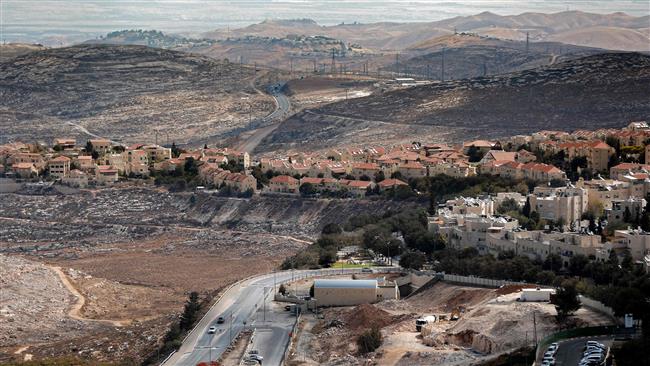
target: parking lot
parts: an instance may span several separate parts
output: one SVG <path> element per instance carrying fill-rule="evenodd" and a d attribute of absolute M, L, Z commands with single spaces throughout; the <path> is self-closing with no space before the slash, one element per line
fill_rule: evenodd
<path fill-rule="evenodd" d="M 569 340 L 561 342 L 560 341 L 558 350 L 555 356 L 556 366 L 578 366 L 582 357 L 585 346 L 587 341 L 596 341 L 610 348 L 614 339 L 610 336 L 601 336 L 599 337 L 591 337 Z"/>

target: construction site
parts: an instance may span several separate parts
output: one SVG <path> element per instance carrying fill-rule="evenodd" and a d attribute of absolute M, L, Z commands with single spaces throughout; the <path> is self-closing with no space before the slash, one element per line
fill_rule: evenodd
<path fill-rule="evenodd" d="M 321 307 L 315 312 L 311 311 L 303 312 L 291 347 L 288 365 L 295 365 L 470 365 L 489 361 L 507 353 L 527 347 L 532 347 L 536 342 L 559 329 L 554 305 L 547 302 L 519 302 L 524 285 L 507 285 L 499 288 L 479 287 L 444 281 L 423 282 L 416 278 L 411 283 L 403 280 L 414 275 L 387 274 L 373 274 L 354 278 L 390 278 L 405 285 L 399 288 L 411 287 L 412 293 L 401 298 L 350 306 Z M 373 328 L 380 329 L 383 341 L 380 347 L 373 352 L 362 355 L 355 340 L 363 333 Z M 606 325 L 613 323 L 609 317 L 587 308 L 582 308 L 575 315 L 574 321 L 581 326 Z M 313 280 L 302 280 L 292 284 L 288 284 L 287 288 L 300 294 L 307 291 Z"/>

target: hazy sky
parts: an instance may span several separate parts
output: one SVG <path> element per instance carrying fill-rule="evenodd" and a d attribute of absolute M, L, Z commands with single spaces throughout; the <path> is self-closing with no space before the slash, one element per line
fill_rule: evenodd
<path fill-rule="evenodd" d="M 156 29 L 171 32 L 201 32 L 217 28 L 238 27 L 273 18 L 311 18 L 326 25 L 357 21 L 361 22 L 394 21 L 398 22 L 438 20 L 460 15 L 468 15 L 489 11 L 504 15 L 530 11 L 545 12 L 555 12 L 569 9 L 603 13 L 620 11 L 639 16 L 650 14 L 649 0 L 578 0 L 570 1 L 548 0 L 466 0 L 408 1 L 392 0 L 317 1 L 297 0 L 293 1 L 253 0 L 238 1 L 194 0 L 0 0 L 0 37 L 6 41 L 41 41 L 51 43 L 58 39 L 68 41 L 94 37 L 114 30 L 127 29 Z"/>

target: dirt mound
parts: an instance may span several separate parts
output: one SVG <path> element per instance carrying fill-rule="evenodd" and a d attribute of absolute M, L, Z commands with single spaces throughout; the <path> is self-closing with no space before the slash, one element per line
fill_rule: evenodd
<path fill-rule="evenodd" d="M 361 304 L 350 310 L 343 318 L 344 322 L 350 330 L 361 330 L 371 328 L 373 327 L 382 328 L 393 323 L 394 319 L 389 313 L 370 304 Z"/>
<path fill-rule="evenodd" d="M 432 287 L 406 300 L 410 304 L 419 308 L 433 312 L 438 311 L 448 312 L 457 307 L 462 306 L 467 308 L 474 306 L 494 297 L 494 291 L 490 289 L 456 286 L 441 282 L 436 284 Z"/>

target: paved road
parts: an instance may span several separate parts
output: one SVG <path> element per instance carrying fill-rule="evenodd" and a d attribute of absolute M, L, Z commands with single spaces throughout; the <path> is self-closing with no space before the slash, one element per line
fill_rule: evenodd
<path fill-rule="evenodd" d="M 265 125 L 261 127 L 248 132 L 246 137 L 235 147 L 237 150 L 244 151 L 251 153 L 260 143 L 263 139 L 275 130 L 286 117 L 288 117 L 291 104 L 289 98 L 284 94 L 281 91 L 283 84 L 278 84 L 270 90 L 271 95 L 274 99 L 276 104 L 276 108 L 272 113 L 261 119 L 255 121 L 255 125 Z M 272 122 L 271 125 L 267 123 Z"/>
<path fill-rule="evenodd" d="M 560 343 L 556 356 L 556 366 L 577 366 L 582 358 L 583 351 L 587 341 L 592 340 L 598 341 L 606 346 L 611 347 L 613 340 L 612 336 L 602 336 L 598 337 L 591 337 L 564 341 Z"/>
<path fill-rule="evenodd" d="M 263 321 L 263 298 L 266 298 L 266 309 L 273 309 L 273 299 L 272 290 L 274 285 L 290 281 L 294 278 L 333 274 L 346 274 L 359 273 L 361 269 L 326 269 L 322 270 L 308 270 L 286 271 L 263 275 L 246 280 L 235 285 L 226 291 L 223 296 L 208 312 L 184 341 L 179 351 L 170 357 L 163 365 L 172 365 L 193 366 L 200 362 L 209 361 L 211 356 L 214 361 L 222 354 L 235 336 L 246 327 L 263 329 L 259 340 L 255 340 L 255 346 L 263 357 L 265 366 L 279 365 L 283 353 L 289 340 L 289 332 L 295 319 L 283 314 L 272 313 L 270 320 L 274 320 L 266 325 Z M 214 335 L 206 334 L 209 326 L 217 326 L 217 331 Z M 225 318 L 225 324 L 215 324 L 220 315 Z"/>

